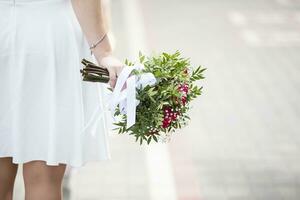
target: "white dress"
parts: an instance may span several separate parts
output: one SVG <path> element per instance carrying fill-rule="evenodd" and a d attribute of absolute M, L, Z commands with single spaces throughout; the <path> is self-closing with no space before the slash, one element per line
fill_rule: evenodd
<path fill-rule="evenodd" d="M 13 162 L 18 164 L 36 160 L 46 161 L 47 165 L 56 165 L 63 163 L 75 167 L 80 167 L 89 161 L 100 161 L 111 159 L 108 140 L 109 133 L 107 117 L 106 103 L 108 91 L 107 84 L 82 81 L 80 70 L 83 66 L 80 61 L 85 58 L 95 62 L 95 58 L 90 53 L 88 44 L 77 19 L 70 0 L 0 0 L 0 157 L 13 157 Z"/>

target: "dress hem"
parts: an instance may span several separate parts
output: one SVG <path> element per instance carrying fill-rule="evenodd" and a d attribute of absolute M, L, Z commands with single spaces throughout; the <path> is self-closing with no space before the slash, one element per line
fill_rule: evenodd
<path fill-rule="evenodd" d="M 12 158 L 12 163 L 15 164 L 25 164 L 32 161 L 42 161 L 46 162 L 46 165 L 49 166 L 59 166 L 59 164 L 65 164 L 70 167 L 77 168 L 83 167 L 84 166 L 88 163 L 91 162 L 95 162 L 108 161 L 112 159 L 111 156 L 112 155 L 103 156 L 105 157 L 93 158 L 85 159 L 84 161 L 78 162 L 67 161 L 65 160 L 51 161 L 41 158 L 37 158 L 21 159 L 17 159 L 13 156 L 8 154 L 8 155 L 3 154 L 5 155 L 0 155 L 0 158 L 5 158 L 9 157 Z"/>

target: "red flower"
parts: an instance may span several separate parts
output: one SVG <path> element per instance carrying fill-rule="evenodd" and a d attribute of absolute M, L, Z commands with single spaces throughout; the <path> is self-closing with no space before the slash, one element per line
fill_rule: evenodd
<path fill-rule="evenodd" d="M 182 96 L 181 100 L 183 104 L 184 105 L 185 105 L 187 100 L 186 97 L 187 96 Z"/>
<path fill-rule="evenodd" d="M 163 108 L 164 115 L 162 127 L 165 128 L 169 127 L 172 121 L 177 119 L 177 117 L 179 113 L 180 112 L 176 112 L 172 111 L 171 107 L 167 106 Z"/>
<path fill-rule="evenodd" d="M 175 120 L 177 116 L 177 114 L 176 113 L 172 113 L 171 118 L 173 120 Z"/>
<path fill-rule="evenodd" d="M 165 128 L 169 127 L 170 123 L 171 123 L 170 120 L 166 119 L 165 120 L 164 118 L 162 127 Z"/>
<path fill-rule="evenodd" d="M 186 95 L 188 92 L 188 88 L 189 90 L 188 84 L 184 83 L 185 84 L 182 84 L 178 87 L 179 91 L 184 92 Z"/>

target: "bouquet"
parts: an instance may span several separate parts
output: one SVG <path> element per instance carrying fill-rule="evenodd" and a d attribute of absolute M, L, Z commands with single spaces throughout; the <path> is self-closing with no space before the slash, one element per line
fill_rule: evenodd
<path fill-rule="evenodd" d="M 139 141 L 141 145 L 144 140 L 148 144 L 152 141 L 158 142 L 159 140 L 165 142 L 170 140 L 171 135 L 175 130 L 186 126 L 190 119 L 188 112 L 191 107 L 191 101 L 202 93 L 202 86 L 198 87 L 195 83 L 196 80 L 204 79 L 203 72 L 207 69 L 199 66 L 194 69 L 191 67 L 189 58 L 182 58 L 178 49 L 175 53 L 171 54 L 164 52 L 158 55 L 146 56 L 139 52 L 139 60 L 138 64 L 125 60 L 126 71 L 124 67 L 114 89 L 109 88 L 112 92 L 112 99 L 117 99 L 111 109 L 113 117 L 119 117 L 118 121 L 113 124 L 118 127 L 113 130 L 118 130 L 118 134 L 126 133 L 135 136 L 135 141 Z M 99 82 L 107 83 L 109 80 L 109 74 L 107 69 L 84 59 L 83 60 L 84 68 L 80 70 L 84 81 Z M 125 82 L 127 86 L 124 92 L 120 90 Z"/>

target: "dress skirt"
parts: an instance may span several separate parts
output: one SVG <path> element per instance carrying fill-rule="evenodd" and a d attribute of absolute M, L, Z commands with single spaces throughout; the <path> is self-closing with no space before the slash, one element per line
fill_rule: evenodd
<path fill-rule="evenodd" d="M 83 67 L 80 61 L 84 58 L 95 62 L 95 57 L 90 55 L 89 46 L 78 21 L 72 6 L 71 0 L 0 0 L 0 157 L 13 157 L 13 163 L 19 164 L 35 160 L 46 161 L 46 165 L 56 165 L 60 163 L 79 168 L 89 161 L 98 161 L 111 159 L 108 140 L 109 132 L 106 105 L 108 90 L 108 84 L 82 81 L 80 71 Z"/>

